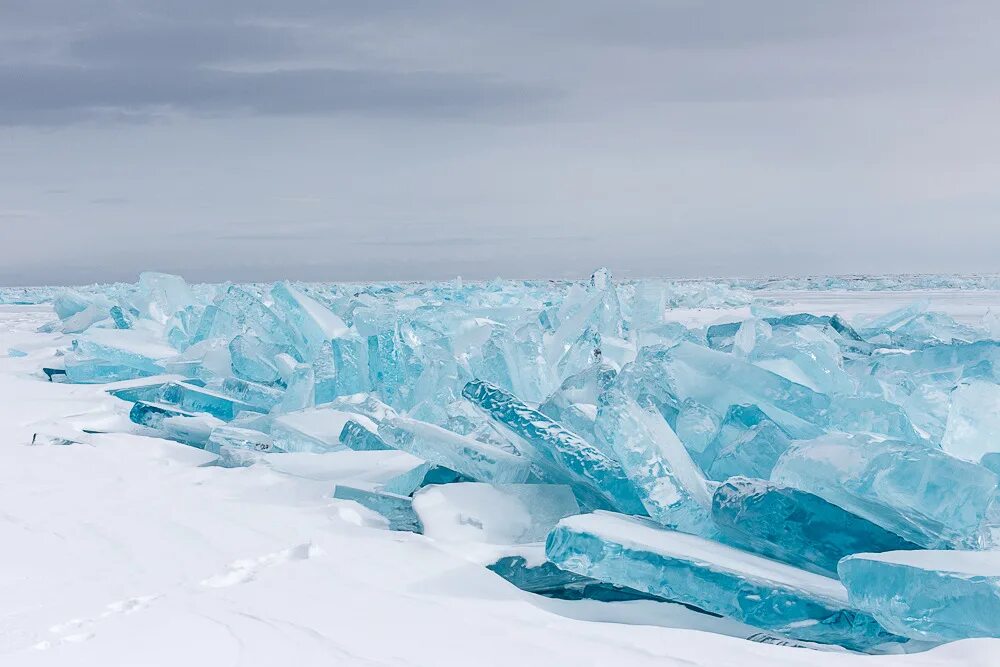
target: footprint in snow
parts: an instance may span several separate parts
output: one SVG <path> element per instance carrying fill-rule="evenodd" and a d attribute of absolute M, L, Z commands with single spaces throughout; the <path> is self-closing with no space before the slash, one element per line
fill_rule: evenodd
<path fill-rule="evenodd" d="M 252 581 L 260 570 L 293 561 L 304 560 L 320 555 L 322 552 L 320 548 L 310 543 L 303 543 L 287 549 L 262 556 L 255 559 L 246 559 L 233 562 L 227 572 L 205 579 L 200 583 L 204 586 L 214 588 L 222 588 Z"/>

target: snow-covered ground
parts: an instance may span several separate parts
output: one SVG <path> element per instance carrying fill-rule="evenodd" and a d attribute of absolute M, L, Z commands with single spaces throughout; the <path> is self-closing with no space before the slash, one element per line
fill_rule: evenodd
<path fill-rule="evenodd" d="M 0 306 L 0 665 L 211 666 L 234 665 L 525 666 L 600 665 L 714 667 L 850 666 L 911 667 L 1000 665 L 1000 640 L 969 640 L 910 655 L 866 656 L 763 644 L 740 639 L 754 630 L 666 603 L 549 600 L 522 592 L 466 557 L 456 545 L 383 529 L 379 519 L 353 503 L 329 498 L 335 483 L 397 469 L 402 452 L 348 452 L 320 455 L 288 455 L 283 465 L 230 469 L 200 466 L 211 458 L 202 451 L 164 440 L 129 434 L 94 434 L 71 446 L 30 445 L 34 432 L 58 436 L 72 431 L 124 429 L 126 404 L 108 396 L 101 387 L 47 383 L 38 371 L 68 339 L 34 330 L 55 317 L 47 306 Z M 852 315 L 883 312 L 914 299 L 914 293 L 780 293 L 781 309 Z M 932 307 L 969 321 L 1000 310 L 1000 292 L 930 292 Z M 676 317 L 705 320 L 739 319 L 745 312 L 675 312 Z M 23 357 L 7 357 L 10 347 L 28 353 Z"/>

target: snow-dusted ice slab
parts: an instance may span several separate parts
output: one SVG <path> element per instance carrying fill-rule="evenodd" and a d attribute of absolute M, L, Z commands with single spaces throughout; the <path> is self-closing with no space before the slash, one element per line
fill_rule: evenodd
<path fill-rule="evenodd" d="M 993 540 L 993 525 L 997 519 L 992 510 L 998 484 L 998 476 L 982 466 L 950 456 L 939 449 L 891 440 L 880 440 L 860 435 L 831 434 L 817 439 L 798 443 L 783 454 L 772 471 L 772 481 L 811 493 L 862 517 L 914 543 L 927 548 L 982 548 Z"/>
<path fill-rule="evenodd" d="M 474 480 L 495 483 L 524 483 L 530 473 L 528 461 L 522 457 L 429 423 L 397 416 L 386 421 L 379 427 L 379 434 L 387 444 L 436 464 L 450 468 Z"/>
<path fill-rule="evenodd" d="M 560 522 L 546 540 L 546 557 L 559 567 L 581 575 L 631 588 L 739 620 L 748 624 L 804 640 L 865 649 L 894 639 L 868 615 L 851 609 L 843 586 L 836 580 L 808 572 L 696 536 L 660 529 L 643 520 L 605 512 L 569 517 Z"/>
<path fill-rule="evenodd" d="M 916 639 L 936 641 L 948 641 L 972 637 L 1000 637 L 1000 552 L 937 551 L 931 550 L 855 554 L 840 561 L 839 572 L 853 605 L 868 612 L 890 631 Z"/>

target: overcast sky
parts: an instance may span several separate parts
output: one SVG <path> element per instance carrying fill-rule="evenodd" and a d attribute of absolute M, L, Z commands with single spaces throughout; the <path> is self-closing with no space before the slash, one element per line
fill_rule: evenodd
<path fill-rule="evenodd" d="M 715 276 L 877 272 L 996 272 L 1000 262 L 1000 2 L 769 0 L 718 2 L 659 0 L 434 0 L 1 0 L 0 5 L 0 285 L 131 280 L 147 268 L 180 273 L 192 280 L 368 279 L 584 276 L 602 264 L 618 275 Z"/>

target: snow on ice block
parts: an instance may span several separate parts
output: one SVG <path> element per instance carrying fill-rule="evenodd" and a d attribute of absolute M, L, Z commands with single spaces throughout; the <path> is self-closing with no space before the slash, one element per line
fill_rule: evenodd
<path fill-rule="evenodd" d="M 326 407 L 317 407 L 286 413 L 274 418 L 271 424 L 270 431 L 276 445 L 288 452 L 321 452 L 343 450 L 344 446 L 340 441 L 339 437 L 346 422 L 358 416 L 351 413 Z"/>
<path fill-rule="evenodd" d="M 919 548 L 892 533 L 819 497 L 796 489 L 786 488 L 764 480 L 734 477 L 717 487 L 713 497 L 712 516 L 727 540 L 768 557 L 828 576 L 836 576 L 838 561 L 848 555 L 864 551 L 887 551 Z"/>
<path fill-rule="evenodd" d="M 163 360 L 176 355 L 176 350 L 143 331 L 108 329 L 90 329 L 83 335 L 73 340 L 72 347 L 73 351 L 82 357 L 101 360 L 108 363 L 131 367 L 141 371 L 148 375 L 164 373 Z"/>
<path fill-rule="evenodd" d="M 837 644 L 850 648 L 862 650 L 897 639 L 883 630 L 869 615 L 850 609 L 844 587 L 836 580 L 799 569 L 696 536 L 658 528 L 644 520 L 600 511 L 589 515 L 574 516 L 561 521 L 546 540 L 547 558 L 561 568 L 589 577 L 634 589 L 806 641 Z"/>
<path fill-rule="evenodd" d="M 524 452 L 555 481 L 570 481 L 581 500 L 589 508 L 615 508 L 627 513 L 644 514 L 645 509 L 635 488 L 620 465 L 596 447 L 539 412 L 530 408 L 510 393 L 483 381 L 474 380 L 466 384 L 462 394 L 495 420 L 524 441 Z"/>
<path fill-rule="evenodd" d="M 989 545 L 996 518 L 993 503 L 997 490 L 998 476 L 985 467 L 956 458 L 928 446 L 874 438 L 862 435 L 830 434 L 813 440 L 796 443 L 785 452 L 776 464 L 771 478 L 774 482 L 813 494 L 925 548 L 982 548 Z"/>
<path fill-rule="evenodd" d="M 869 613 L 891 632 L 915 639 L 934 641 L 948 641 L 976 637 L 1000 637 L 1000 552 L 932 551 L 901 551 L 876 554 L 864 553 L 850 556 L 841 561 L 838 572 L 848 591 L 852 605 Z"/>
<path fill-rule="evenodd" d="M 456 483 L 425 487 L 414 494 L 413 506 L 424 526 L 424 535 L 446 541 L 471 541 L 495 544 L 518 544 L 542 541 L 559 520 L 579 513 L 580 509 L 570 488 L 563 485 L 535 484 L 512 484 Z"/>
<path fill-rule="evenodd" d="M 519 483 L 527 481 L 531 468 L 525 458 L 471 438 L 429 423 L 403 417 L 393 417 L 379 425 L 379 435 L 392 447 L 408 452 L 429 462 L 444 466 L 460 473 L 473 480 L 492 483 Z"/>
<path fill-rule="evenodd" d="M 715 531 L 710 514 L 712 501 L 702 474 L 677 436 L 660 414 L 648 412 L 618 390 L 612 390 L 602 396 L 595 427 L 596 433 L 608 444 L 636 489 L 649 516 L 662 525 L 693 533 L 711 536 Z"/>

